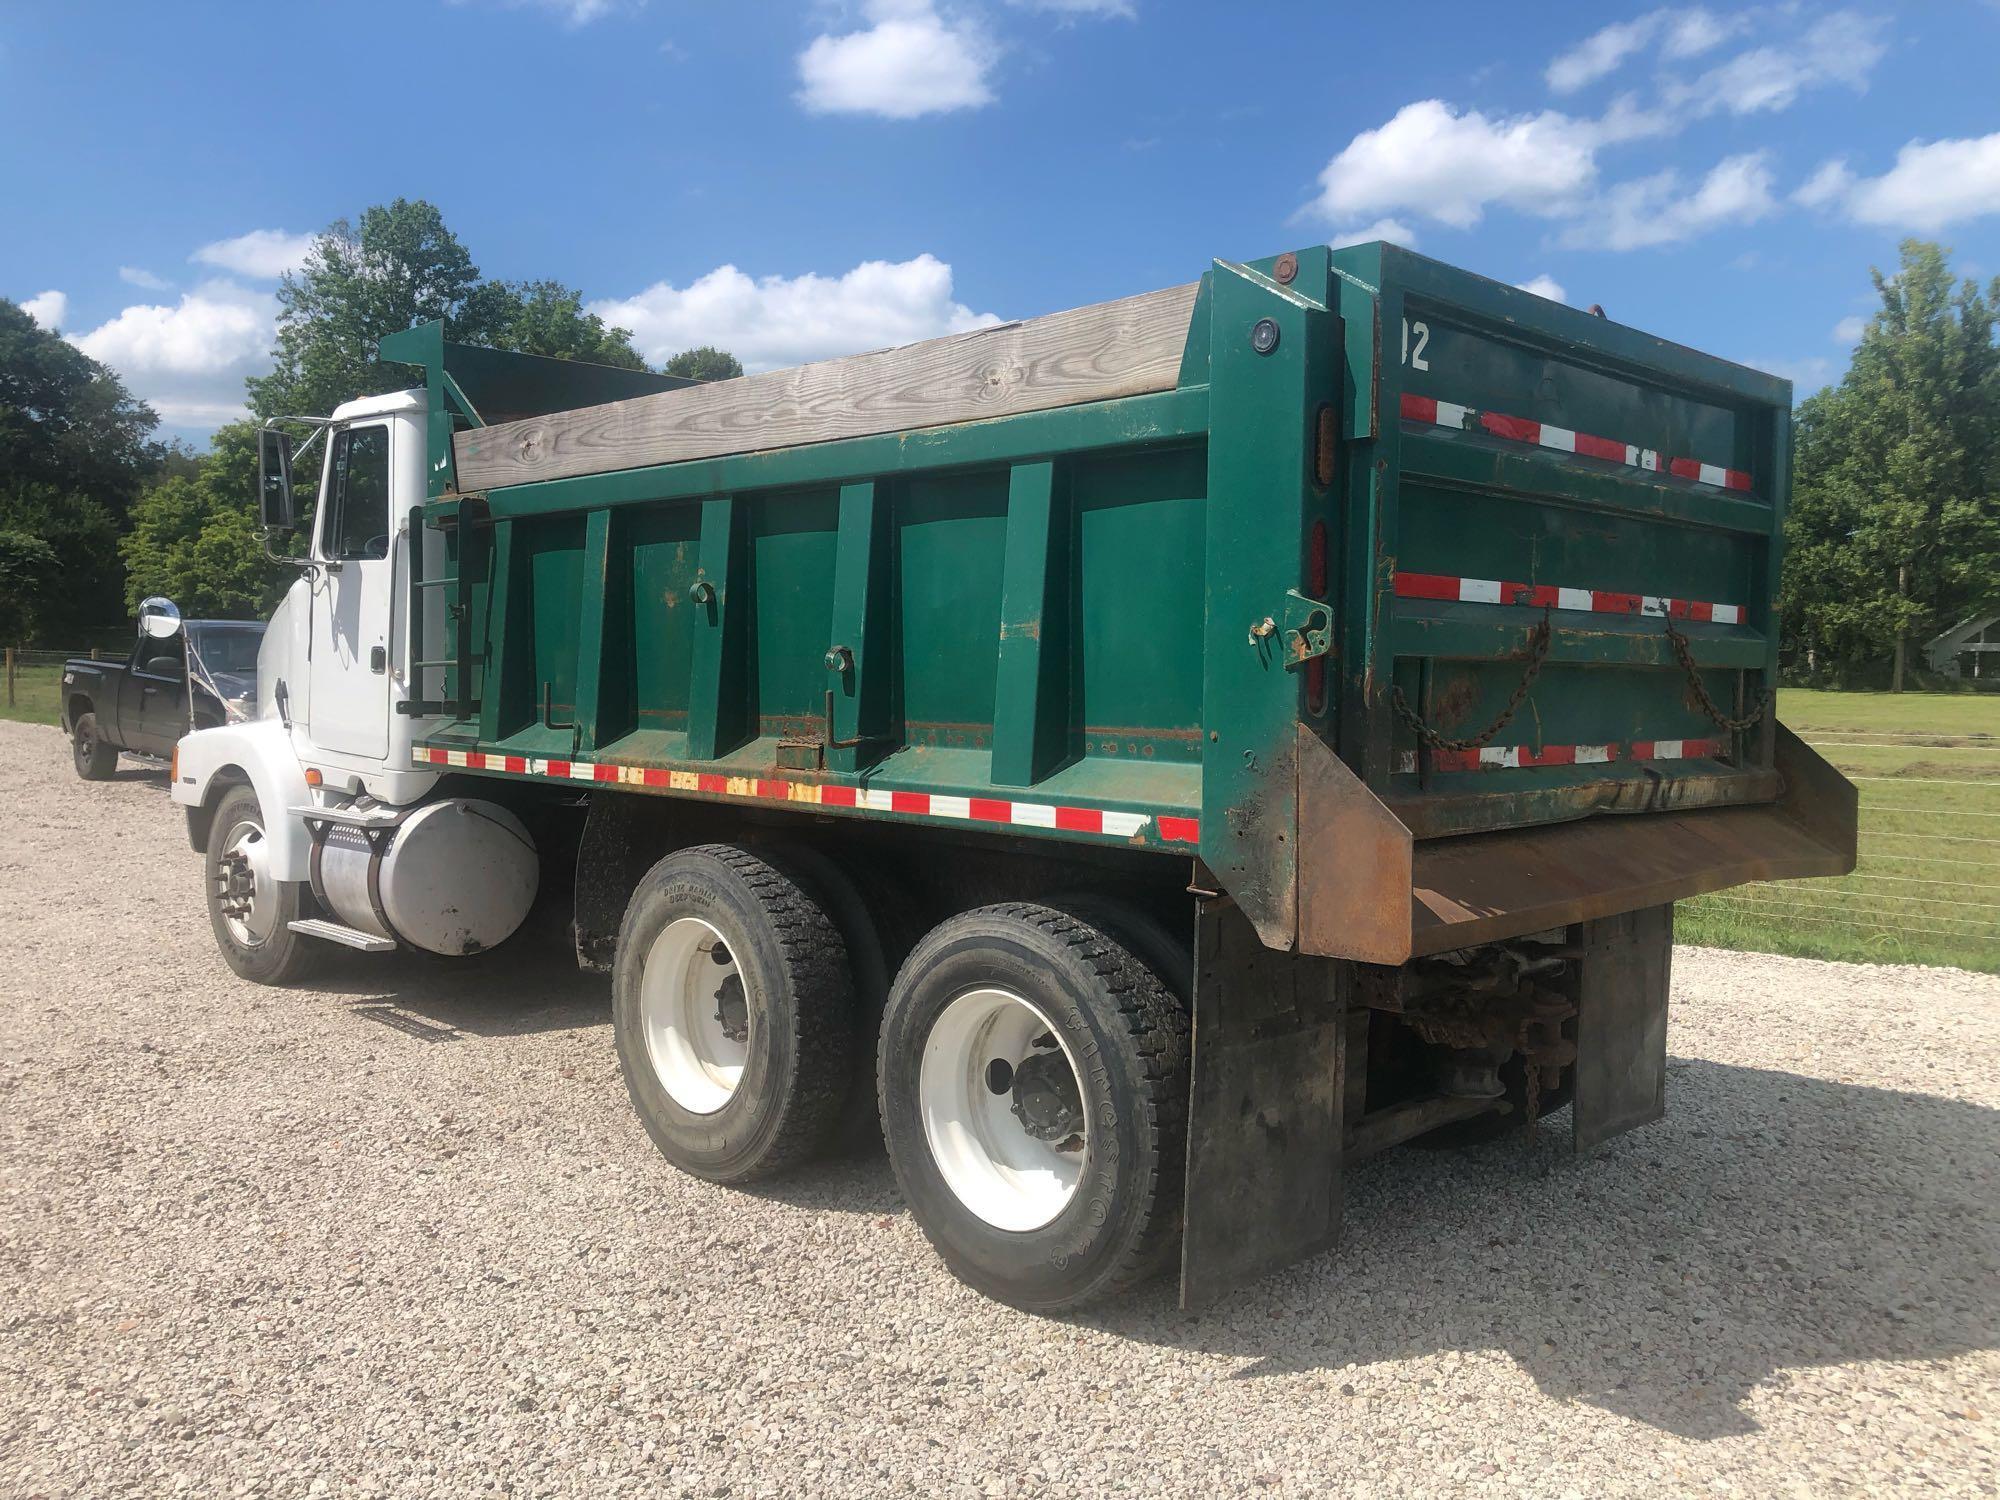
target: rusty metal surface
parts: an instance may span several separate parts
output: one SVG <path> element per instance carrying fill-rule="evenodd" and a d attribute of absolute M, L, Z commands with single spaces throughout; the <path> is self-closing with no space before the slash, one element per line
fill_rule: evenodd
<path fill-rule="evenodd" d="M 1436 841 L 1417 846 L 1412 891 L 1412 952 L 1433 953 L 1653 906 L 1759 879 L 1786 879 L 1846 873 L 1852 867 L 1851 838 L 1845 851 L 1837 843 L 1838 830 L 1811 829 L 1778 805 L 1629 817 L 1596 818 L 1550 827 Z"/>
<path fill-rule="evenodd" d="M 1185 1309 L 1210 1305 L 1236 1286 L 1332 1245 L 1340 1223 L 1345 1031 L 1336 965 L 1269 951 L 1235 904 L 1202 902 L 1197 919 L 1193 1075 L 1190 1103 L 1181 1297 Z"/>
<path fill-rule="evenodd" d="M 1672 943 L 1672 907 L 1661 905 L 1586 924 L 1579 970 L 1576 1083 L 1572 1115 L 1575 1149 L 1580 1152 L 1664 1115 L 1667 1025 Z"/>
<path fill-rule="evenodd" d="M 1401 964 L 1411 955 L 1410 893 L 1413 868 L 1413 840 L 1409 831 L 1309 727 L 1300 724 L 1296 738 L 1299 822 L 1297 861 L 1298 949 L 1304 953 L 1386 965 Z"/>

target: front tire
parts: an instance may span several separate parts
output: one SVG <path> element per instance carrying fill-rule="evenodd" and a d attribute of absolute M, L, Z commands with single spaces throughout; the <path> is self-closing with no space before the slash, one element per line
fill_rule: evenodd
<path fill-rule="evenodd" d="M 1189 1015 L 1157 974 L 1114 937 L 1074 916 L 1040 905 L 1012 903 L 967 912 L 942 924 L 917 945 L 890 994 L 878 1055 L 884 1133 L 895 1172 L 918 1223 L 956 1276 L 984 1294 L 1031 1312 L 1059 1313 L 1124 1291 L 1166 1268 L 1179 1242 L 1189 1058 Z"/>
<path fill-rule="evenodd" d="M 293 985 L 309 973 L 319 956 L 309 940 L 292 931 L 288 924 L 306 915 L 306 883 L 278 880 L 271 872 L 263 812 L 253 788 L 241 784 L 230 789 L 217 806 L 204 859 L 208 907 L 215 938 L 224 960 L 236 975 L 261 985 Z"/>
<path fill-rule="evenodd" d="M 678 851 L 657 863 L 636 888 L 621 925 L 613 983 L 614 1035 L 628 1090 L 649 1136 L 673 1165 L 710 1181 L 735 1184 L 772 1176 L 824 1151 L 832 1142 L 849 1089 L 855 1040 L 853 992 L 845 946 L 823 903 L 790 874 L 743 848 L 708 844 Z"/>
<path fill-rule="evenodd" d="M 118 751 L 101 738 L 94 713 L 85 713 L 76 720 L 72 732 L 73 761 L 79 778 L 89 781 L 103 781 L 111 778 L 117 767 Z"/>

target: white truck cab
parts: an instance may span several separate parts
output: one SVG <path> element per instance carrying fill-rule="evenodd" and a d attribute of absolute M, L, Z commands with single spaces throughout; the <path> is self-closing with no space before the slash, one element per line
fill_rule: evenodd
<path fill-rule="evenodd" d="M 437 532 L 411 523 L 426 498 L 427 404 L 424 391 L 403 391 L 345 402 L 307 443 L 323 443 L 318 499 L 299 573 L 274 611 L 259 653 L 258 718 L 190 734 L 175 746 L 170 795 L 189 810 L 190 841 L 208 857 L 212 913 L 223 954 L 246 977 L 277 980 L 299 972 L 312 952 L 304 937 L 375 951 L 405 946 L 468 954 L 504 939 L 525 915 L 540 880 L 534 841 L 510 810 L 482 800 L 433 797 L 442 775 L 413 761 L 412 746 L 437 719 L 413 713 L 421 653 L 442 650 L 442 626 L 433 620 L 423 642 L 410 639 L 412 548 L 420 548 L 421 577 L 438 575 L 446 546 Z M 267 426 L 261 486 L 282 491 L 279 532 L 290 522 L 290 444 Z M 468 873 L 442 880 L 447 866 Z"/>
<path fill-rule="evenodd" d="M 258 720 L 189 735 L 179 742 L 172 784 L 173 800 L 192 808 L 212 807 L 217 776 L 284 791 L 283 801 L 304 804 L 310 779 L 321 797 L 365 795 L 389 806 L 417 802 L 437 783 L 437 773 L 412 765 L 411 746 L 428 722 L 395 712 L 397 702 L 412 698 L 407 603 L 411 545 L 443 549 L 435 532 L 410 536 L 408 517 L 425 499 L 425 399 L 422 391 L 405 391 L 351 401 L 337 408 L 322 430 L 321 482 L 302 570 L 272 614 L 259 656 Z M 303 825 L 266 829 L 278 878 L 305 880 L 310 843 Z"/>

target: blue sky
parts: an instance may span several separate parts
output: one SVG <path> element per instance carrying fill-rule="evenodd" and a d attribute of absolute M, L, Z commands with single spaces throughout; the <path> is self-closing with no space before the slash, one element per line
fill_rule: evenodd
<path fill-rule="evenodd" d="M 1873 299 L 1867 275 L 1910 232 L 1944 239 L 1966 273 L 2000 274 L 2000 4 L 1992 0 L 1733 6 L 1224 4 L 1217 0 L 351 0 L 341 5 L 78 4 L 0 7 L 0 289 L 121 373 L 175 431 L 197 439 L 240 406 L 242 376 L 266 367 L 277 277 L 326 223 L 400 194 L 433 199 L 489 276 L 561 278 L 626 327 L 654 360 L 700 341 L 733 348 L 755 369 L 850 352 L 1189 281 L 1214 257 L 1245 258 L 1331 238 L 1385 235 L 1477 272 L 1605 308 L 1617 320 L 1814 385 L 1837 377 Z"/>

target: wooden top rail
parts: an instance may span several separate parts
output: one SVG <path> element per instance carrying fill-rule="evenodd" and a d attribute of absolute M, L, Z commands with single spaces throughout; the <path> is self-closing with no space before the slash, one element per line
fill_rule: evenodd
<path fill-rule="evenodd" d="M 1189 285 L 886 350 L 468 430 L 454 437 L 459 488 L 472 491 L 958 423 L 1167 390 L 1176 385 L 1198 285 Z"/>

